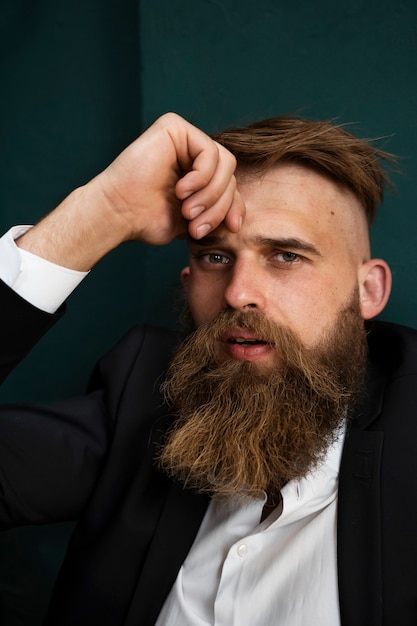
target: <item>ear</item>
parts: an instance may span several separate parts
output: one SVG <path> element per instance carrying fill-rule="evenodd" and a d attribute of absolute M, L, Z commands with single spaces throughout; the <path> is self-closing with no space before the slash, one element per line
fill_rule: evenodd
<path fill-rule="evenodd" d="M 190 275 L 190 268 L 188 265 L 181 270 L 180 277 L 184 288 L 186 289 L 188 284 L 188 280 Z"/>
<path fill-rule="evenodd" d="M 391 271 L 387 263 L 380 259 L 372 259 L 362 265 L 359 272 L 360 305 L 362 318 L 366 320 L 377 316 L 384 308 L 390 296 L 392 281 L 392 276 Z"/>

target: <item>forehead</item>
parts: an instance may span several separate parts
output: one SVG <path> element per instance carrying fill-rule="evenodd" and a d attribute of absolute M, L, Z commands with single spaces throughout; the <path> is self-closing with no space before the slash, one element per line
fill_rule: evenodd
<path fill-rule="evenodd" d="M 256 204 L 258 210 L 262 210 L 262 203 L 266 203 L 264 209 L 279 209 L 286 208 L 295 210 L 306 211 L 312 214 L 325 214 L 330 210 L 330 214 L 343 212 L 363 212 L 360 202 L 350 190 L 317 171 L 299 164 L 284 164 L 273 167 L 261 175 L 247 173 L 243 174 L 237 173 L 238 187 L 241 194 L 249 206 Z"/>
<path fill-rule="evenodd" d="M 245 204 L 247 212 L 241 234 L 255 230 L 261 230 L 263 234 L 269 230 L 276 234 L 285 234 L 285 236 L 301 236 L 321 239 L 326 238 L 349 240 L 358 245 L 368 239 L 368 230 L 363 209 L 359 201 L 351 191 L 312 169 L 296 164 L 283 164 L 270 169 L 264 175 L 256 177 L 251 174 L 237 174 L 238 188 Z"/>

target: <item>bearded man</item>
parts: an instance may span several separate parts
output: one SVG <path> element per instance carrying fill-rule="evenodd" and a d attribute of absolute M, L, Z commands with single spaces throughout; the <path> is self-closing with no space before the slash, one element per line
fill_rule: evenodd
<path fill-rule="evenodd" d="M 409 626 L 417 621 L 417 576 L 415 426 L 417 338 L 413 330 L 371 320 L 383 310 L 391 289 L 391 273 L 385 261 L 371 257 L 368 231 L 387 180 L 380 162 L 392 157 L 332 124 L 284 117 L 229 130 L 211 138 L 172 113 L 162 117 L 96 178 L 74 192 L 33 229 L 15 228 L 3 237 L 0 247 L 3 328 L 1 372 L 4 377 L 62 312 L 61 302 L 103 255 L 130 238 L 160 246 L 179 236 L 188 236 L 189 264 L 181 273 L 189 322 L 184 340 L 160 329 L 135 327 L 97 366 L 87 395 L 51 406 L 6 406 L 0 415 L 2 495 L 0 517 L 4 526 L 78 518 L 45 622 L 48 626 L 227 625 L 365 626 L 400 623 Z"/>

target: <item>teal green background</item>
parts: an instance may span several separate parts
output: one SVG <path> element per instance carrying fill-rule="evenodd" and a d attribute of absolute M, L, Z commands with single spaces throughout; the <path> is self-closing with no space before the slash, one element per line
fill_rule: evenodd
<path fill-rule="evenodd" d="M 417 234 L 417 156 L 417 6 L 414 0 L 354 0 L 338 3 L 329 1 L 288 3 L 274 0 L 238 1 L 148 0 L 79 0 L 69 3 L 62 0 L 10 1 L 3 3 L 2 34 L 0 124 L 2 155 L 0 174 L 0 229 L 5 230 L 10 224 L 32 222 L 53 208 L 70 190 L 91 178 L 161 113 L 172 109 L 210 133 L 233 123 L 244 123 L 283 112 L 353 123 L 352 130 L 363 137 L 381 137 L 380 145 L 401 156 L 402 176 L 394 175 L 397 193 L 388 195 L 372 232 L 374 255 L 386 257 L 394 272 L 393 296 L 382 317 L 416 327 L 417 290 L 415 245 Z M 69 313 L 13 375 L 3 389 L 3 398 L 41 399 L 66 395 L 82 390 L 92 363 L 136 320 L 175 326 L 177 317 L 172 305 L 178 285 L 178 273 L 186 259 L 182 244 L 176 242 L 168 248 L 155 249 L 137 244 L 127 244 L 103 260 L 69 301 Z"/>
<path fill-rule="evenodd" d="M 171 109 L 209 132 L 284 112 L 354 123 L 351 129 L 362 137 L 381 137 L 380 146 L 401 156 L 402 175 L 395 175 L 396 195 L 388 194 L 372 231 L 373 255 L 385 257 L 393 269 L 394 287 L 391 302 L 381 317 L 417 327 L 417 210 L 417 3 L 413 0 L 288 1 L 280 0 L 72 0 L 2 0 L 0 27 L 0 146 L 0 225 L 2 232 L 15 223 L 32 223 L 52 209 L 70 190 L 91 178 L 160 114 Z M 2 391 L 2 399 L 43 399 L 81 392 L 94 360 L 137 320 L 176 326 L 172 304 L 178 285 L 178 272 L 187 259 L 182 244 L 177 242 L 166 248 L 155 249 L 130 242 L 101 262 L 69 301 L 68 314 L 10 377 Z M 26 535 L 17 530 L 1 535 L 0 591 L 4 591 L 2 575 L 7 573 L 9 586 L 19 588 L 13 601 L 3 592 L 0 599 L 0 624 L 38 624 L 65 542 L 67 527 L 45 528 L 34 542 L 31 528 Z M 20 593 L 30 594 L 22 603 Z"/>
<path fill-rule="evenodd" d="M 190 0 L 171 2 L 149 0 L 142 3 L 141 22 L 143 119 L 147 125 L 159 114 L 168 109 L 176 111 L 209 131 L 282 113 L 294 113 L 317 119 L 325 118 L 353 124 L 350 129 L 362 137 L 381 137 L 380 146 L 400 156 L 401 176 L 393 176 L 397 189 L 395 196 L 388 195 L 372 231 L 373 253 L 388 260 L 394 273 L 394 287 L 391 301 L 382 317 L 413 326 L 417 326 L 417 258 L 415 252 L 417 237 L 417 3 L 413 0 L 355 0 L 336 2 L 330 0 L 289 2 L 268 0 L 235 2 L 225 1 L 195 3 Z"/>

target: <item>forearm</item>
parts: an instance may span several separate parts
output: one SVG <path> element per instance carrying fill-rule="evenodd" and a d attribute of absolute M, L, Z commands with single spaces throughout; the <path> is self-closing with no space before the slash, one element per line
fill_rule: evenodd
<path fill-rule="evenodd" d="M 16 244 L 23 249 L 60 266 L 83 272 L 89 271 L 101 258 L 120 243 L 126 236 L 126 229 L 117 216 L 109 210 L 98 185 L 95 179 L 88 184 L 73 191 L 57 208 L 21 237 L 16 240 Z"/>

